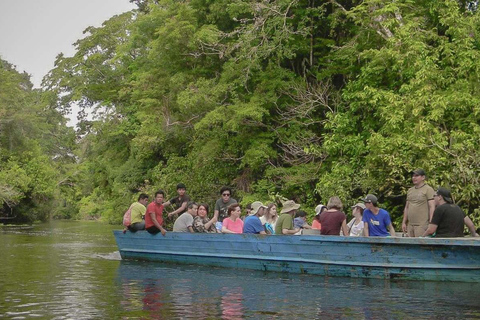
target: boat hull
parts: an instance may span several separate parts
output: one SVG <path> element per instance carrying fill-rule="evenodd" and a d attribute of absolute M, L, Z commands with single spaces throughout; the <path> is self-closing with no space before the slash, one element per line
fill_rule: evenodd
<path fill-rule="evenodd" d="M 272 236 L 245 234 L 213 234 L 167 233 L 165 237 L 160 234 L 152 235 L 144 231 L 132 232 L 113 231 L 122 259 L 130 260 L 146 260 L 172 263 L 191 264 L 269 271 L 314 274 L 328 276 L 342 276 L 366 278 L 480 282 L 480 241 L 474 238 L 456 239 L 406 238 L 360 238 L 333 236 Z"/>

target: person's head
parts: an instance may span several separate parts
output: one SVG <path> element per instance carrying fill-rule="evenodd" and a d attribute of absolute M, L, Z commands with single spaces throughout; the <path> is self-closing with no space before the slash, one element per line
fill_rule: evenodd
<path fill-rule="evenodd" d="M 306 220 L 306 216 L 307 216 L 306 212 L 302 210 L 299 210 L 298 212 L 297 210 L 296 217 L 302 218 L 300 219 Z"/>
<path fill-rule="evenodd" d="M 296 204 L 293 200 L 289 200 L 284 203 L 283 202 L 283 207 L 281 211 L 282 215 L 283 213 L 287 213 L 293 215 L 294 215 L 297 209 L 298 210 L 300 208 L 300 204 Z"/>
<path fill-rule="evenodd" d="M 220 191 L 220 192 L 222 199 L 223 202 L 226 203 L 230 200 L 231 196 L 232 193 L 231 188 L 227 187 L 222 187 Z"/>
<path fill-rule="evenodd" d="M 197 203 L 190 201 L 187 205 L 187 210 L 191 215 L 195 217 L 197 215 L 198 207 Z"/>
<path fill-rule="evenodd" d="M 256 201 L 252 203 L 252 209 L 249 215 L 256 215 L 259 217 L 263 216 L 266 208 L 268 208 L 267 207 L 263 205 L 263 203 L 259 201 Z"/>
<path fill-rule="evenodd" d="M 363 212 L 366 208 L 365 204 L 361 203 L 357 203 L 353 206 L 352 207 L 352 212 L 353 216 L 358 216 L 356 215 L 362 216 L 363 214 Z"/>
<path fill-rule="evenodd" d="M 419 186 L 423 185 L 426 178 L 426 174 L 424 170 L 420 168 L 417 168 L 411 172 L 412 176 L 412 181 L 415 186 Z"/>
<path fill-rule="evenodd" d="M 249 216 L 252 210 L 252 203 L 248 203 L 245 207 L 246 215 Z"/>
<path fill-rule="evenodd" d="M 265 215 L 268 218 L 275 218 L 277 215 L 277 207 L 275 203 L 269 203 L 266 210 Z"/>
<path fill-rule="evenodd" d="M 200 203 L 202 204 L 199 204 L 197 212 L 199 217 L 204 218 L 207 216 L 208 216 L 209 208 L 208 204 L 204 203 Z"/>
<path fill-rule="evenodd" d="M 435 193 L 434 195 L 435 205 L 437 206 L 446 203 L 453 203 L 453 202 L 450 190 L 446 188 L 442 187 L 439 187 Z"/>
<path fill-rule="evenodd" d="M 363 200 L 364 203 L 366 208 L 370 210 L 374 207 L 378 207 L 378 200 L 376 196 L 372 194 L 368 194 Z"/>
<path fill-rule="evenodd" d="M 162 204 L 165 196 L 165 194 L 163 190 L 159 190 L 155 193 L 155 197 L 154 202 L 158 204 Z"/>
<path fill-rule="evenodd" d="M 338 196 L 334 196 L 330 198 L 329 199 L 327 205 L 327 210 L 334 209 L 341 211 L 343 208 L 343 204 Z"/>
<path fill-rule="evenodd" d="M 147 194 L 143 193 L 141 193 L 138 198 L 138 202 L 144 205 L 145 207 L 148 202 L 148 198 L 149 198 Z"/>
<path fill-rule="evenodd" d="M 186 187 L 185 184 L 181 183 L 177 184 L 177 192 L 179 196 L 183 196 L 184 195 L 186 191 Z"/>
<path fill-rule="evenodd" d="M 241 213 L 241 209 L 239 204 L 237 203 L 230 205 L 227 210 L 227 212 L 228 216 L 233 218 L 237 218 L 239 217 Z"/>

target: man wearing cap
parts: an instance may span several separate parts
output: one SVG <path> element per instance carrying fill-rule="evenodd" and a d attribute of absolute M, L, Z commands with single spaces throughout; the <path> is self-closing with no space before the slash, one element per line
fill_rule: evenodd
<path fill-rule="evenodd" d="M 408 234 L 409 237 L 421 237 L 427 228 L 430 221 L 432 219 L 435 208 L 435 203 L 433 198 L 434 192 L 433 188 L 425 183 L 426 175 L 425 171 L 422 169 L 415 169 L 412 173 L 412 181 L 414 186 L 409 189 L 407 193 L 406 205 L 405 205 L 402 224 L 402 231 Z"/>
<path fill-rule="evenodd" d="M 190 200 L 190 198 L 186 193 L 186 188 L 185 184 L 181 183 L 180 183 L 178 184 L 177 185 L 177 196 L 164 203 L 164 206 L 172 205 L 174 207 L 174 211 L 168 213 L 168 218 L 175 217 L 187 211 L 187 205 Z"/>
<path fill-rule="evenodd" d="M 284 203 L 282 208 L 281 213 L 276 223 L 275 230 L 275 235 L 293 235 L 301 230 L 298 228 L 294 229 L 293 217 L 298 209 L 300 208 L 300 205 L 295 203 L 293 200 L 289 200 Z"/>
<path fill-rule="evenodd" d="M 366 208 L 363 213 L 362 221 L 364 222 L 364 235 L 368 237 L 369 236 L 379 236 L 383 237 L 388 236 L 395 236 L 395 231 L 392 224 L 388 211 L 385 210 L 378 207 L 378 200 L 376 196 L 372 194 L 368 194 L 364 200 L 363 200 Z"/>
<path fill-rule="evenodd" d="M 464 224 L 467 226 L 472 236 L 476 237 L 480 236 L 476 232 L 474 224 L 468 216 L 466 216 L 462 209 L 458 206 L 454 204 L 449 190 L 440 186 L 434 194 L 434 200 L 436 207 L 431 221 L 427 229 L 422 236 L 433 236 L 442 238 L 455 237 L 464 237 Z"/>
<path fill-rule="evenodd" d="M 243 233 L 260 234 L 266 234 L 264 227 L 259 219 L 264 215 L 265 210 L 267 207 L 263 205 L 263 203 L 259 201 L 256 201 L 251 204 L 252 208 L 247 217 L 246 217 L 244 222 Z"/>

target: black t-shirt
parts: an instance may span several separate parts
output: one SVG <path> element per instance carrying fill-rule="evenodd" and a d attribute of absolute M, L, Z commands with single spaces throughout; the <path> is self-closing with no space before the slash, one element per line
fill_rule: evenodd
<path fill-rule="evenodd" d="M 437 225 L 436 237 L 464 237 L 464 221 L 465 215 L 461 208 L 454 204 L 445 203 L 437 207 L 434 212 L 431 223 Z"/>
<path fill-rule="evenodd" d="M 185 202 L 189 203 L 188 202 L 190 201 L 190 197 L 186 194 L 182 195 L 184 196 L 178 196 L 173 198 L 169 200 L 170 204 L 174 207 L 175 210 L 181 207 L 181 205 Z M 185 210 L 179 213 L 179 215 L 187 211 L 187 207 L 185 207 Z"/>

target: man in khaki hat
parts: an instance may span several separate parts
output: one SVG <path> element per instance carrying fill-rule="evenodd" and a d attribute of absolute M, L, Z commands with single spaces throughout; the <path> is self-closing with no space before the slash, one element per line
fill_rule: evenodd
<path fill-rule="evenodd" d="M 407 193 L 406 206 L 405 204 L 402 226 L 402 231 L 410 237 L 418 237 L 422 236 L 433 216 L 433 213 L 435 209 L 435 204 L 433 196 L 434 192 L 433 188 L 428 185 L 425 181 L 426 177 L 426 172 L 422 169 L 418 168 L 411 172 L 414 186 L 409 189 Z"/>
<path fill-rule="evenodd" d="M 281 212 L 281 214 L 278 219 L 275 228 L 275 235 L 293 235 L 301 230 L 298 228 L 294 229 L 293 218 L 296 212 L 300 207 L 300 205 L 295 203 L 293 200 L 287 200 L 283 205 Z"/>
<path fill-rule="evenodd" d="M 252 209 L 246 218 L 244 222 L 243 233 L 262 234 L 266 234 L 265 229 L 260 220 L 264 213 L 267 208 L 261 201 L 256 201 L 251 204 Z"/>

